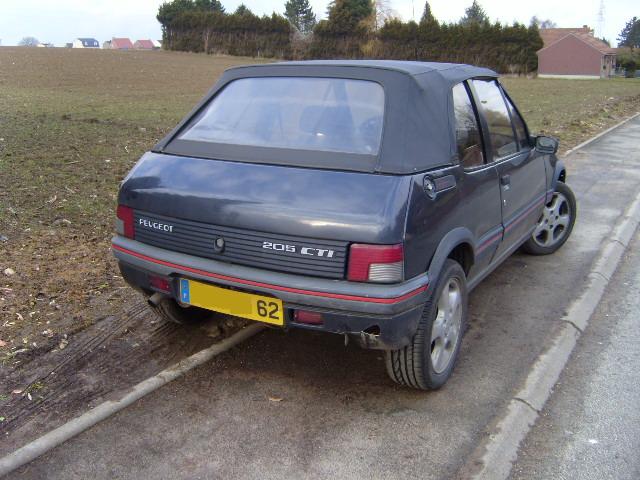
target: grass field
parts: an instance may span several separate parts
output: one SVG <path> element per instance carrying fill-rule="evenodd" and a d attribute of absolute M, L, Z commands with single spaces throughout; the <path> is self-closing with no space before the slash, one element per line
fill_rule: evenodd
<path fill-rule="evenodd" d="M 101 317 L 117 313 L 134 295 L 124 286 L 109 252 L 118 184 L 137 158 L 175 125 L 215 81 L 226 67 L 255 61 L 250 59 L 163 52 L 124 52 L 0 47 L 0 233 L 7 241 L 0 240 L 0 358 L 6 367 L 17 366 L 23 357 L 56 347 L 64 335 L 74 332 Z M 640 109 L 640 82 L 634 80 L 578 81 L 505 78 L 505 83 L 533 130 L 557 135 L 566 149 Z M 12 276 L 1 274 L 7 267 L 16 271 Z"/>

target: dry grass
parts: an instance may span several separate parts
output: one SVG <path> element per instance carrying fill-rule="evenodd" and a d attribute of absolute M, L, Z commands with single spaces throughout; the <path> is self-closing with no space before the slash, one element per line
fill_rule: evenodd
<path fill-rule="evenodd" d="M 640 79 L 577 80 L 504 78 L 502 81 L 524 116 L 533 132 L 550 134 L 560 138 L 562 151 L 565 151 L 633 113 L 640 111 Z"/>
<path fill-rule="evenodd" d="M 0 234 L 9 238 L 0 244 L 0 341 L 0 357 L 8 365 L 16 366 L 15 351 L 25 348 L 34 353 L 52 348 L 60 334 L 78 330 L 102 316 L 118 313 L 131 296 L 130 290 L 123 285 L 109 251 L 118 183 L 139 157 L 176 124 L 216 80 L 225 68 L 254 61 L 250 59 L 163 52 L 124 52 L 0 47 Z M 504 81 L 533 129 L 559 136 L 567 148 L 640 108 L 640 82 L 633 80 L 597 81 L 530 80 L 508 78 Z M 17 271 L 13 276 L 1 276 L 7 266 Z"/>

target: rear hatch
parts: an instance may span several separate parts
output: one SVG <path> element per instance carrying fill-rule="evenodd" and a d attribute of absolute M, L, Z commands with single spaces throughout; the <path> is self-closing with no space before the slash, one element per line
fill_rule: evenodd
<path fill-rule="evenodd" d="M 122 184 L 118 202 L 134 209 L 135 240 L 169 250 L 231 263 L 284 272 L 335 279 L 344 279 L 349 243 L 393 244 L 402 242 L 411 177 L 213 160 L 148 152 L 139 162 Z"/>
<path fill-rule="evenodd" d="M 119 202 L 134 209 L 135 239 L 150 245 L 208 258 L 265 269 L 336 279 L 344 278 L 350 242 L 374 244 L 396 244 L 402 242 L 410 177 L 378 174 L 377 170 L 385 121 L 385 90 L 375 81 L 327 77 L 250 77 L 232 80 L 183 122 L 155 151 L 144 156 L 122 185 Z"/>

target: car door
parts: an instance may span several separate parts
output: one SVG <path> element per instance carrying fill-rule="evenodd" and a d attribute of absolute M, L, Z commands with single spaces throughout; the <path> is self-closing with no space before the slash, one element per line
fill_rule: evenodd
<path fill-rule="evenodd" d="M 536 155 L 531 145 L 525 123 L 495 79 L 474 79 L 472 83 L 475 96 L 479 105 L 488 138 L 486 142 L 490 146 L 491 158 L 498 172 L 501 200 L 502 224 L 504 229 L 503 240 L 496 253 L 496 259 L 509 254 L 530 236 L 538 220 L 545 200 L 546 188 L 546 178 L 544 162 L 541 156 Z"/>
<path fill-rule="evenodd" d="M 486 155 L 489 151 L 482 134 L 478 111 L 475 106 L 468 82 L 463 82 L 454 86 L 452 91 L 455 122 L 457 154 L 462 170 L 458 187 L 460 191 L 464 213 L 465 226 L 471 230 L 476 240 L 475 262 L 469 275 L 469 279 L 472 284 L 476 276 L 484 271 L 491 261 L 502 238 L 501 196 L 499 190 L 497 170 Z"/>

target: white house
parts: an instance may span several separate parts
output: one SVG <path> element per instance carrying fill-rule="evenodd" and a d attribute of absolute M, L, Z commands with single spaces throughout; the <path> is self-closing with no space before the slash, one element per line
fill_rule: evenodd
<path fill-rule="evenodd" d="M 78 38 L 73 41 L 73 48 L 99 48 L 100 46 L 99 42 L 96 39 L 92 38 Z"/>

